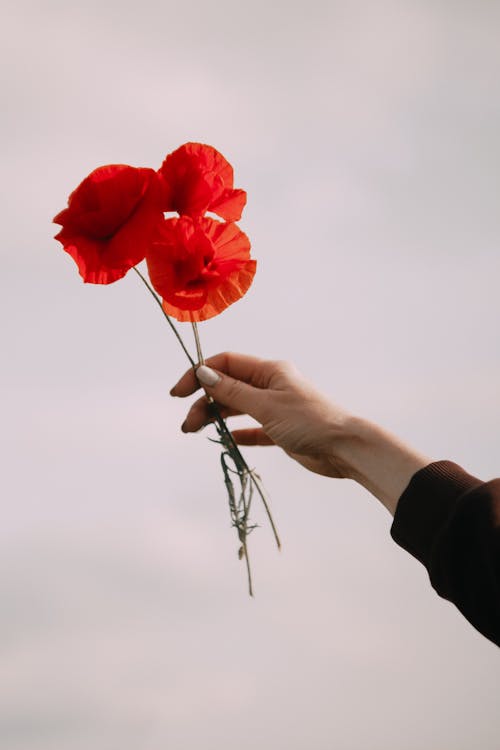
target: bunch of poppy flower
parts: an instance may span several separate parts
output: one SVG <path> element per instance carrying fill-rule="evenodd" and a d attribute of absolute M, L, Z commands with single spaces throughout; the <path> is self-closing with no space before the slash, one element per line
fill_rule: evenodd
<path fill-rule="evenodd" d="M 239 220 L 246 202 L 246 191 L 233 187 L 233 169 L 227 160 L 213 147 L 198 143 L 186 143 L 168 155 L 158 171 L 126 165 L 108 165 L 96 168 L 69 196 L 68 206 L 53 219 L 61 228 L 56 237 L 76 263 L 84 282 L 96 284 L 107 284 L 117 281 L 132 269 L 137 273 L 161 306 L 167 320 L 174 331 L 193 367 L 203 362 L 197 324 L 220 313 L 244 295 L 252 283 L 257 262 L 250 258 L 250 241 L 234 222 Z M 247 549 L 247 536 L 254 527 L 248 520 L 253 489 L 257 490 L 265 506 L 278 546 L 279 540 L 258 476 L 246 464 L 216 405 L 211 405 L 219 439 L 223 449 L 221 457 L 232 523 L 237 530 L 240 543 L 239 557 L 246 559 L 249 589 L 252 595 L 252 582 Z M 195 336 L 198 362 L 192 359 L 170 317 L 182 322 L 191 322 Z M 151 285 L 135 266 L 145 259 Z M 239 489 L 235 490 L 232 475 L 238 475 Z M 210 217 L 206 213 L 216 214 L 223 221 Z"/>

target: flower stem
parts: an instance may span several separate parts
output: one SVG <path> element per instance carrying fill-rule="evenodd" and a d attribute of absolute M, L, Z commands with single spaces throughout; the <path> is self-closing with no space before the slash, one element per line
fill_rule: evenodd
<path fill-rule="evenodd" d="M 195 339 L 196 349 L 197 349 L 198 363 L 199 365 L 203 365 L 205 362 L 203 354 L 201 348 L 201 344 L 197 325 L 197 321 L 192 321 L 192 326 Z"/>
<path fill-rule="evenodd" d="M 271 526 L 277 547 L 281 550 L 281 544 L 274 521 L 259 478 L 254 471 L 249 468 L 224 420 L 221 416 L 217 405 L 211 396 L 208 396 L 210 407 L 220 430 L 224 437 L 226 446 L 230 449 L 237 468 L 241 467 L 250 477 L 260 497 L 263 504 Z M 205 361 L 202 352 L 197 323 L 193 321 L 192 324 L 198 356 L 199 364 L 204 364 Z"/>
<path fill-rule="evenodd" d="M 181 337 L 171 319 L 164 310 L 160 299 L 140 271 L 134 265 L 133 269 L 140 278 L 159 306 L 163 314 L 174 333 L 193 368 L 197 367 L 195 363 L 185 346 Z"/>
<path fill-rule="evenodd" d="M 232 435 L 220 414 L 217 406 L 214 402 L 210 405 L 220 430 L 229 443 L 235 459 L 235 462 L 244 468 L 250 477 L 260 497 L 265 509 L 278 549 L 281 549 L 281 543 L 261 482 L 260 477 L 253 470 L 249 468 L 236 443 Z"/>
<path fill-rule="evenodd" d="M 253 588 L 251 570 L 248 552 L 247 539 L 248 534 L 256 526 L 248 525 L 251 500 L 253 486 L 257 490 L 266 511 L 275 539 L 278 549 L 282 548 L 280 540 L 259 478 L 255 471 L 249 468 L 222 416 L 219 409 L 212 396 L 206 393 L 210 410 L 216 422 L 217 432 L 224 450 L 221 457 L 225 481 L 228 491 L 231 516 L 232 521 L 237 530 L 241 546 L 238 557 L 245 559 L 247 573 L 249 594 L 253 597 Z M 159 307 L 181 346 L 192 367 L 195 374 L 197 367 L 205 362 L 202 351 L 197 323 L 192 320 L 192 325 L 197 353 L 198 365 L 189 353 L 177 329 L 164 309 L 160 298 L 140 271 L 134 265 L 133 269 L 139 277 Z M 230 476 L 230 472 L 237 474 L 240 481 L 240 500 L 236 502 L 233 484 Z M 232 458 L 236 471 L 230 469 L 225 461 L 226 457 Z M 250 486 L 247 485 L 247 477 L 250 477 Z"/>

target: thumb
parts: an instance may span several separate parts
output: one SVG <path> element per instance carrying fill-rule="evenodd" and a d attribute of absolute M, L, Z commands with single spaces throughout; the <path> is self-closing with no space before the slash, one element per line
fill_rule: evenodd
<path fill-rule="evenodd" d="M 246 413 L 258 420 L 263 404 L 264 390 L 255 387 L 217 371 L 205 365 L 200 365 L 196 370 L 196 375 L 198 380 L 204 387 L 207 393 L 218 403 L 222 405 L 241 412 Z"/>

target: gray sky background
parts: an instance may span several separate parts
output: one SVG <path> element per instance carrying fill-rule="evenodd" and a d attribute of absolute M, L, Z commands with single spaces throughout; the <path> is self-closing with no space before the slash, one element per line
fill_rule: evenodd
<path fill-rule="evenodd" d="M 277 554 L 263 516 L 251 542 L 257 598 L 249 600 L 229 520 L 216 449 L 203 434 L 184 436 L 178 431 L 187 407 L 167 394 L 187 363 L 153 304 L 132 275 L 110 287 L 83 286 L 72 261 L 52 238 L 51 217 L 64 207 L 68 194 L 96 165 L 119 162 L 157 167 L 167 153 L 189 139 L 211 143 L 228 157 L 250 199 L 240 227 L 249 234 L 259 266 L 253 287 L 244 299 L 201 329 L 206 354 L 229 349 L 292 360 L 335 400 L 393 430 L 433 458 L 451 458 L 485 480 L 499 474 L 500 370 L 499 311 L 500 163 L 499 4 L 491 2 L 278 2 L 89 2 L 4 2 L 0 27 L 2 68 L 2 373 L 2 523 L 0 527 L 0 746 L 9 750 L 227 750 L 284 749 L 343 750 L 498 750 L 500 730 L 498 653 L 429 584 L 425 570 L 389 539 L 390 517 L 365 491 L 347 482 L 312 476 L 275 450 L 246 450 L 266 482 L 285 547 Z"/>

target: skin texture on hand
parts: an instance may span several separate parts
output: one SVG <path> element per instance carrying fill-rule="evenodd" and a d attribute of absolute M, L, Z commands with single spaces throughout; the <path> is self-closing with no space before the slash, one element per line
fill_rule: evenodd
<path fill-rule="evenodd" d="M 258 421 L 261 427 L 232 430 L 236 442 L 241 445 L 278 445 L 308 469 L 328 476 L 345 477 L 344 468 L 332 458 L 332 443 L 343 435 L 343 423 L 348 415 L 331 403 L 302 378 L 293 365 L 282 361 L 263 360 L 243 355 L 224 353 L 206 360 L 206 364 L 217 371 L 223 378 L 214 386 L 204 386 L 221 407 L 221 413 L 224 418 L 246 413 Z M 207 400 L 204 395 L 191 406 L 182 429 L 186 432 L 197 431 L 211 420 Z M 171 391 L 173 396 L 188 396 L 201 386 L 190 369 Z"/>
<path fill-rule="evenodd" d="M 224 418 L 248 413 L 261 426 L 231 431 L 234 438 L 239 445 L 278 446 L 307 469 L 316 473 L 335 478 L 350 478 L 360 483 L 374 495 L 394 514 L 398 500 L 414 473 L 429 463 L 429 459 L 411 449 L 396 438 L 370 422 L 354 416 L 332 402 L 305 379 L 291 363 L 260 359 L 246 355 L 231 353 L 222 353 L 206 360 L 206 364 L 220 376 L 215 384 L 204 383 L 205 392 L 217 402 Z M 183 432 L 195 432 L 211 421 L 207 396 L 203 395 L 192 405 L 182 426 Z M 170 392 L 173 396 L 187 397 L 202 387 L 193 371 L 188 370 Z M 207 375 L 206 369 L 197 372 L 199 378 Z"/>

